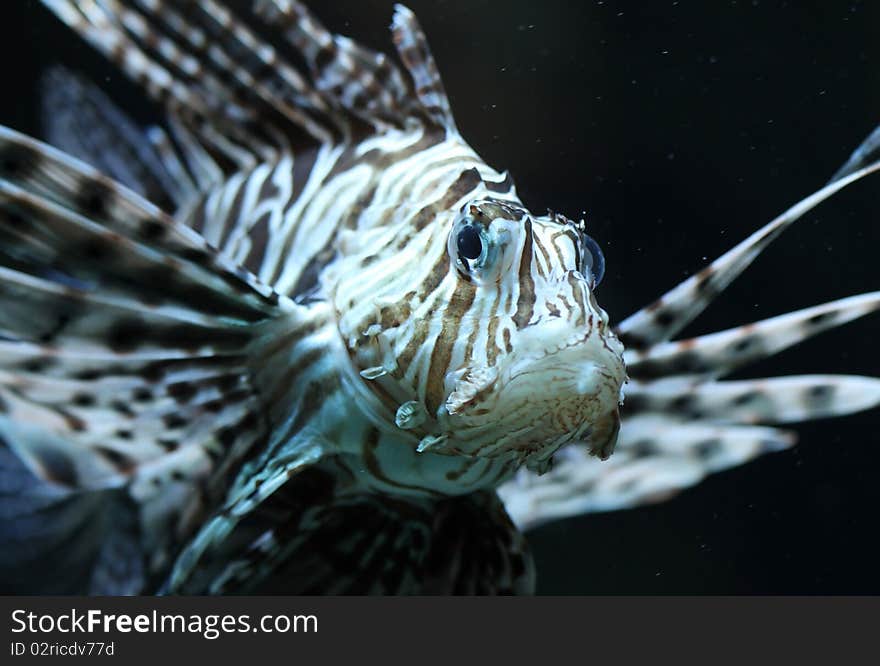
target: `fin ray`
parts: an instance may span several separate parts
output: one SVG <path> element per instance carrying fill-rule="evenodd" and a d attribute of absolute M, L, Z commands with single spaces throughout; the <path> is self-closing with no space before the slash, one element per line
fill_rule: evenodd
<path fill-rule="evenodd" d="M 730 329 L 685 340 L 661 343 L 644 350 L 629 350 L 624 354 L 629 375 L 639 381 L 680 374 L 707 374 L 713 376 L 723 376 L 742 366 L 773 355 L 812 336 L 880 310 L 880 291 L 846 298 Z"/>
<path fill-rule="evenodd" d="M 613 511 L 665 500 L 713 473 L 739 465 L 762 454 L 789 448 L 796 440 L 790 433 L 772 427 L 673 422 L 666 418 L 648 415 L 629 419 L 623 424 L 617 449 L 608 461 L 600 461 L 591 455 L 585 446 L 573 445 L 559 451 L 549 472 L 539 477 L 523 469 L 513 480 L 500 487 L 499 494 L 515 523 L 523 529 L 530 529 L 545 522 L 590 512 Z"/>
<path fill-rule="evenodd" d="M 783 424 L 844 415 L 873 408 L 880 404 L 880 378 L 845 375 L 798 375 L 731 381 L 695 381 L 685 378 L 672 378 L 643 385 L 635 384 L 628 393 L 632 406 L 628 410 L 624 405 L 624 412 L 629 415 L 648 413 L 667 414 L 670 419 L 692 419 L 717 423 L 734 423 L 751 424 L 758 423 Z"/>
<path fill-rule="evenodd" d="M 669 291 L 653 303 L 630 316 L 618 325 L 617 330 L 626 347 L 643 349 L 650 345 L 671 339 L 676 333 L 693 320 L 739 275 L 745 270 L 764 249 L 788 227 L 804 214 L 826 199 L 853 182 L 880 170 L 880 160 L 830 183 L 799 202 L 717 259 L 708 266 Z"/>
<path fill-rule="evenodd" d="M 414 13 L 401 4 L 396 4 L 392 21 L 392 32 L 395 45 L 413 80 L 414 89 L 423 109 L 435 123 L 453 133 L 458 133 L 448 98 L 438 68 L 428 45 L 427 39 Z"/>

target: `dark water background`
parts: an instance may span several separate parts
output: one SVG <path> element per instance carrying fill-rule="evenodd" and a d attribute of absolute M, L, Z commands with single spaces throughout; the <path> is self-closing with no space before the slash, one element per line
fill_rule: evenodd
<path fill-rule="evenodd" d="M 575 218 L 585 209 L 593 234 L 605 249 L 609 269 L 598 298 L 616 321 L 644 305 L 825 182 L 880 119 L 880 4 L 861 2 L 678 2 L 448 1 L 410 0 L 431 41 L 462 133 L 491 165 L 512 171 L 524 201 L 537 211 L 549 206 Z M 880 593 L 880 410 L 799 426 L 800 446 L 714 477 L 665 504 L 623 512 L 580 517 L 545 526 L 531 534 L 542 593 Z M 708 332 L 880 287 L 880 181 L 876 175 L 836 196 L 789 229 L 686 333 Z M 89 74 L 140 120 L 155 120 L 156 112 L 123 77 L 31 0 L 13 0 L 0 4 L 0 60 L 3 64 L 0 122 L 37 134 L 36 83 L 43 67 L 58 60 Z M 819 337 L 749 369 L 743 376 L 828 372 L 880 375 L 880 316 L 876 315 Z M 320 2 L 319 14 L 336 30 L 389 52 L 390 0 Z"/>

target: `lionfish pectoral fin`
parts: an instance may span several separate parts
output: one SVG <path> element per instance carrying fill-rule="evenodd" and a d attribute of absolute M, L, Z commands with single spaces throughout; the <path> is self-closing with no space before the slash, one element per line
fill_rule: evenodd
<path fill-rule="evenodd" d="M 82 0 L 43 0 L 43 4 L 133 79 L 172 116 L 179 119 L 210 150 L 242 168 L 304 142 L 333 143 L 353 133 L 353 120 L 402 123 L 406 116 L 400 107 L 407 94 L 399 72 L 380 55 L 326 31 L 312 14 L 298 2 L 283 0 L 256 2 L 255 13 L 271 26 L 280 29 L 306 62 L 308 71 L 302 72 L 290 59 L 221 3 L 211 0 L 197 0 L 184 9 L 165 3 L 149 3 L 142 0 L 112 0 L 99 4 Z"/>
<path fill-rule="evenodd" d="M 205 500 L 221 501 L 226 479 L 242 457 L 267 438 L 266 409 L 253 386 L 252 347 L 283 316 L 286 325 L 306 310 L 281 297 L 210 247 L 198 234 L 174 221 L 155 206 L 81 162 L 7 128 L 0 128 L 0 432 L 21 462 L 43 483 L 74 494 L 103 493 L 121 489 L 141 509 L 140 537 L 157 558 L 196 522 Z"/>
<path fill-rule="evenodd" d="M 242 468 L 229 491 L 223 506 L 205 521 L 176 560 L 164 589 L 164 593 L 180 593 L 190 589 L 220 593 L 245 573 L 242 564 L 236 562 L 236 554 L 240 550 L 260 552 L 275 544 L 266 541 L 269 537 L 253 533 L 254 526 L 266 515 L 277 517 L 278 504 L 290 503 L 287 510 L 294 511 L 293 500 L 284 491 L 298 491 L 304 487 L 303 493 L 318 493 L 310 499 L 329 494 L 335 482 L 314 466 L 327 454 L 322 444 L 309 438 L 308 434 L 301 433 L 279 447 L 273 446 L 271 441 L 261 454 Z M 315 485 L 319 483 L 327 485 L 319 492 Z M 250 543 L 248 539 L 262 539 L 257 543 Z M 295 518 L 289 514 L 285 514 L 285 520 Z M 297 479 L 304 474 L 305 480 Z"/>
<path fill-rule="evenodd" d="M 667 415 L 670 420 L 692 420 L 726 424 L 784 424 L 845 415 L 874 408 L 880 403 L 880 378 L 851 375 L 824 375 L 820 374 L 720 381 L 696 381 L 685 378 L 670 378 L 643 385 L 635 383 L 631 391 L 634 407 L 628 411 L 632 418 L 651 415 L 657 418 Z"/>
<path fill-rule="evenodd" d="M 228 530 L 224 538 L 215 542 L 209 557 L 206 552 L 198 567 L 188 566 L 189 576 L 173 578 L 165 591 L 179 593 L 209 589 L 212 593 L 281 594 L 495 594 L 530 593 L 534 588 L 534 568 L 525 540 L 513 525 L 494 493 L 478 493 L 439 500 L 398 497 L 374 493 L 350 494 L 334 492 L 334 476 L 312 466 L 285 481 L 279 489 Z"/>
<path fill-rule="evenodd" d="M 625 356 L 628 373 L 633 379 L 647 381 L 660 377 L 689 374 L 716 377 L 725 375 L 747 364 L 769 357 L 824 331 L 837 327 L 880 310 L 880 291 L 850 297 L 725 330 L 688 339 L 659 343 L 643 351 L 627 350 Z"/>
<path fill-rule="evenodd" d="M 875 131 L 855 153 L 862 156 L 853 165 L 869 160 L 867 164 L 855 169 L 845 166 L 839 173 L 846 174 L 833 180 L 821 189 L 796 204 L 700 271 L 669 291 L 654 302 L 625 319 L 616 329 L 625 345 L 630 348 L 643 349 L 657 343 L 667 341 L 693 320 L 738 276 L 748 267 L 760 253 L 790 225 L 820 203 L 853 182 L 880 170 L 880 163 L 877 159 L 877 144 L 879 137 Z"/>
<path fill-rule="evenodd" d="M 792 433 L 769 427 L 724 425 L 709 423 L 683 423 L 662 418 L 637 418 L 623 424 L 616 452 L 605 462 L 598 461 L 582 446 L 569 446 L 559 451 L 550 472 L 540 477 L 523 470 L 499 489 L 499 494 L 513 520 L 525 531 L 549 521 L 588 513 L 619 510 L 662 501 L 697 483 L 710 474 L 739 465 L 759 455 L 791 447 L 796 441 Z"/>

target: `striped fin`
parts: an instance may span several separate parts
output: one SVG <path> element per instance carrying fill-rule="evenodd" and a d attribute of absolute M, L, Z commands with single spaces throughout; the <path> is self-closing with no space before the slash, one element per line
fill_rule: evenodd
<path fill-rule="evenodd" d="M 45 281 L 52 281 L 79 291 L 101 286 L 102 296 L 130 290 L 132 273 L 140 275 L 138 299 L 156 306 L 156 299 L 162 299 L 168 306 L 200 304 L 197 309 L 251 323 L 277 311 L 278 296 L 244 270 L 214 252 L 198 234 L 178 224 L 153 205 L 84 164 L 12 130 L 0 127 L 0 206 L 6 223 L 0 229 L 0 254 L 8 267 Z"/>
<path fill-rule="evenodd" d="M 773 355 L 812 336 L 874 312 L 880 309 L 880 291 L 847 298 L 719 332 L 689 339 L 658 344 L 645 350 L 626 350 L 625 359 L 629 376 L 640 381 L 678 374 L 707 374 L 713 376 L 725 375 L 742 366 Z"/>
<path fill-rule="evenodd" d="M 363 120 L 400 126 L 412 115 L 410 92 L 399 71 L 385 54 L 370 50 L 345 37 L 329 32 L 305 6 L 295 0 L 262 0 L 256 3 L 255 12 L 267 23 L 282 30 L 287 40 L 304 58 L 315 86 L 331 103 Z"/>
<path fill-rule="evenodd" d="M 535 582 L 534 566 L 526 540 L 511 519 L 496 493 L 476 493 L 441 501 L 435 510 L 430 548 L 424 562 L 422 572 L 423 582 L 415 591 L 421 594 L 533 594 Z"/>
<path fill-rule="evenodd" d="M 330 33 L 303 5 L 293 0 L 263 0 L 254 4 L 255 15 L 280 32 L 306 62 L 304 72 L 286 59 L 278 48 L 267 42 L 245 22 L 215 0 L 199 0 L 177 4 L 156 0 L 43 0 L 43 4 L 138 83 L 213 154 L 241 170 L 306 144 L 347 142 L 361 134 L 365 123 L 372 133 L 414 121 L 448 127 L 452 115 L 440 116 L 432 110 L 448 103 L 436 78 L 429 111 L 398 69 L 384 53 L 372 51 L 347 38 Z M 425 81 L 425 71 L 436 73 L 414 20 L 407 19 L 395 30 L 419 41 L 419 57 L 404 58 L 419 86 Z"/>
<path fill-rule="evenodd" d="M 392 32 L 395 45 L 412 78 L 416 94 L 426 112 L 439 125 L 456 134 L 458 133 L 447 96 L 436 64 L 429 48 L 426 37 L 412 11 L 400 4 L 396 4 L 392 21 Z"/>
<path fill-rule="evenodd" d="M 168 567 L 181 542 L 222 499 L 245 457 L 268 441 L 269 418 L 285 418 L 278 405 L 265 405 L 256 388 L 260 349 L 282 335 L 298 335 L 298 325 L 308 326 L 312 314 L 276 293 L 211 248 L 199 235 L 89 166 L 6 128 L 0 128 L 0 435 L 16 458 L 45 486 L 85 497 L 121 493 L 137 507 L 138 546 L 151 556 L 145 563 L 145 579 Z M 126 574 L 112 571 L 116 550 L 94 553 L 96 589 L 124 590 Z M 122 534 L 106 548 L 132 549 L 132 539 Z M 76 502 L 77 512 L 94 505 Z M 27 520 L 27 510 L 13 520 Z"/>
<path fill-rule="evenodd" d="M 643 385 L 637 383 L 629 388 L 624 410 L 627 417 L 649 413 L 668 416 L 671 420 L 675 419 L 748 424 L 760 423 L 781 424 L 845 415 L 873 408 L 880 404 L 880 378 L 842 375 L 801 375 L 731 381 L 702 381 L 685 378 L 669 378 Z"/>
<path fill-rule="evenodd" d="M 107 57 L 132 79 L 140 83 L 154 100 L 163 105 L 172 114 L 181 118 L 206 146 L 239 168 L 246 168 L 254 163 L 260 155 L 267 156 L 272 150 L 263 132 L 257 127 L 248 113 L 232 96 L 225 94 L 225 85 L 212 72 L 202 71 L 199 61 L 185 53 L 174 43 L 151 29 L 140 16 L 128 10 L 119 15 L 109 9 L 122 9 L 117 2 L 99 3 L 95 0 L 44 0 L 44 4 L 71 28 Z M 163 53 L 155 57 L 165 59 L 164 66 L 137 43 L 144 38 L 156 40 Z"/>
<path fill-rule="evenodd" d="M 39 478 L 74 489 L 93 490 L 122 486 L 137 476 L 139 482 L 164 483 L 173 476 L 196 477 L 209 470 L 241 446 L 238 441 L 254 435 L 243 431 L 251 427 L 258 433 L 260 422 L 251 415 L 260 408 L 251 387 L 234 375 L 217 370 L 211 375 L 210 365 L 222 366 L 222 360 L 203 361 L 205 368 L 187 375 L 191 378 L 170 382 L 163 377 L 157 382 L 113 368 L 95 366 L 95 380 L 47 380 L 36 373 L 4 372 L 0 378 L 0 399 L 3 403 L 0 430 L 20 457 Z"/>
<path fill-rule="evenodd" d="M 399 584 L 404 584 L 427 544 L 426 525 L 430 515 L 423 506 L 392 501 L 376 496 L 338 496 L 335 474 L 316 467 L 311 467 L 288 479 L 263 502 L 236 520 L 220 515 L 211 520 L 178 560 L 163 592 L 176 594 L 283 593 L 351 593 L 353 585 L 377 585 L 381 582 L 392 585 L 388 575 L 359 580 L 360 567 L 383 569 L 388 572 L 398 569 Z M 405 504 L 409 510 L 399 515 L 398 509 Z M 422 532 L 419 538 L 413 538 L 413 532 Z"/>
<path fill-rule="evenodd" d="M 523 471 L 499 489 L 499 494 L 514 522 L 522 529 L 530 529 L 546 522 L 585 513 L 618 510 L 665 500 L 711 474 L 743 463 L 765 453 L 783 450 L 793 445 L 795 440 L 791 433 L 770 427 L 718 425 L 709 423 L 682 423 L 653 415 L 624 421 L 614 455 L 606 461 L 598 461 L 585 447 L 577 445 L 564 448 L 556 456 L 551 470 L 542 477 Z"/>
<path fill-rule="evenodd" d="M 880 169 L 880 161 L 875 161 L 855 171 L 844 171 L 846 175 L 832 182 L 796 204 L 723 255 L 701 271 L 684 281 L 651 304 L 635 313 L 619 324 L 617 330 L 624 344 L 629 348 L 643 349 L 653 344 L 671 339 L 676 333 L 693 320 L 784 230 L 814 207 L 848 185 Z M 873 133 L 866 143 L 875 140 Z"/>

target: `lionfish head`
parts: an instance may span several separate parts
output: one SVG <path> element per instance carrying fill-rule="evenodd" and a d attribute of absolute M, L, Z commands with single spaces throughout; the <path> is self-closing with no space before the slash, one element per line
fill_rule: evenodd
<path fill-rule="evenodd" d="M 621 392 L 626 376 L 622 347 L 593 293 L 604 272 L 604 259 L 596 243 L 586 234 L 583 223 L 576 223 L 560 215 L 535 216 L 515 202 L 484 196 L 434 215 L 431 223 L 418 229 L 411 216 L 410 225 L 386 232 L 377 252 L 363 250 L 349 258 L 345 279 L 338 280 L 335 303 L 344 340 L 371 398 L 383 405 L 386 421 L 414 436 L 419 449 L 445 454 L 484 457 L 506 456 L 540 470 L 562 444 L 581 441 L 600 457 L 610 456 L 617 438 Z"/>

